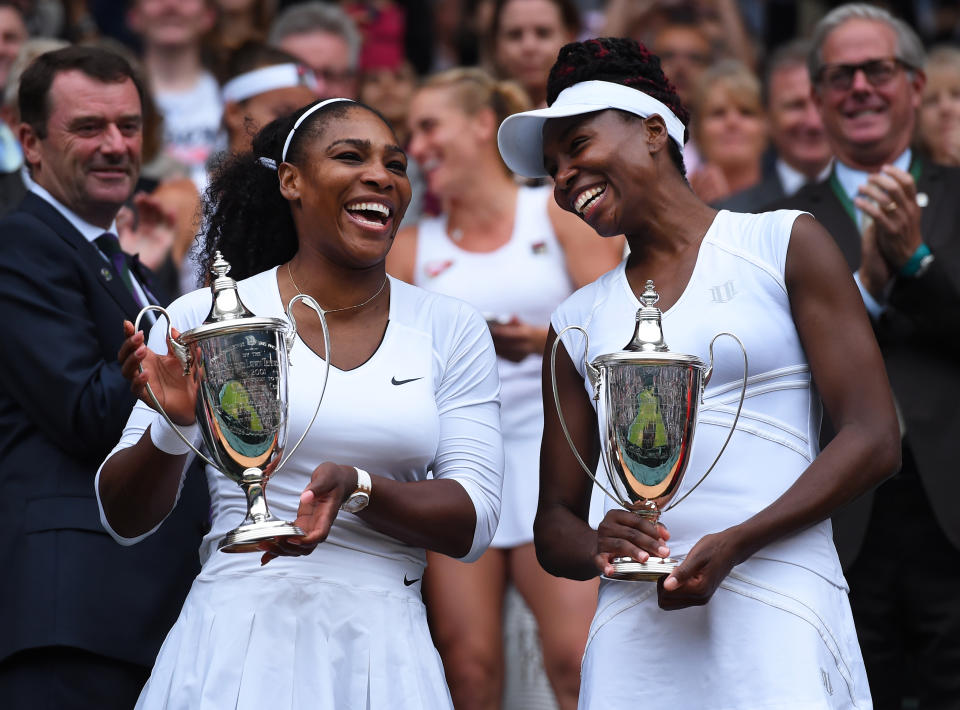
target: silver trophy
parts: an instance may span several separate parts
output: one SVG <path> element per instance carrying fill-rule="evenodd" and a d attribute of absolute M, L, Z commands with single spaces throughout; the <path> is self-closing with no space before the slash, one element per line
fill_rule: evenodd
<path fill-rule="evenodd" d="M 254 316 L 239 299 L 235 280 L 227 276 L 230 266 L 217 251 L 212 268 L 214 278 L 211 287 L 214 302 L 204 323 L 173 338 L 170 317 L 163 307 L 150 305 L 141 310 L 134 325 L 137 331 L 144 315 L 151 310 L 161 312 L 167 319 L 167 344 L 182 364 L 184 376 L 191 376 L 197 388 L 196 413 L 207 455 L 196 448 L 173 423 L 147 384 L 147 392 L 157 410 L 190 448 L 207 463 L 241 486 L 246 496 L 248 513 L 242 524 L 225 535 L 218 543 L 218 549 L 227 552 L 255 552 L 261 542 L 305 534 L 297 525 L 273 517 L 268 508 L 264 491 L 270 477 L 280 470 L 303 440 L 315 420 L 329 375 L 330 351 L 329 333 L 323 311 L 312 297 L 302 294 L 292 298 L 286 309 L 287 319 Z M 326 371 L 313 417 L 297 444 L 284 456 L 288 419 L 287 375 L 290 364 L 288 355 L 296 336 L 296 324 L 291 308 L 300 299 L 318 314 L 323 328 Z"/>
<path fill-rule="evenodd" d="M 660 309 L 655 306 L 659 299 L 652 281 L 647 280 L 637 314 L 634 335 L 624 350 L 599 356 L 588 363 L 589 336 L 581 326 L 569 326 L 560 331 L 551 351 L 551 373 L 554 397 L 561 426 L 577 461 L 603 491 L 620 505 L 654 522 L 693 491 L 713 469 L 730 440 L 740 415 L 747 385 L 747 355 L 741 341 L 730 333 L 718 333 L 710 342 L 710 367 L 695 355 L 671 353 L 663 339 Z M 724 335 L 734 338 L 744 353 L 744 377 L 737 411 L 725 442 L 713 462 L 696 483 L 671 505 L 671 501 L 677 494 L 687 468 L 703 391 L 713 372 L 713 346 L 717 338 Z M 586 339 L 583 362 L 593 388 L 600 428 L 601 460 L 612 492 L 597 479 L 581 457 L 568 431 L 562 412 L 556 381 L 556 357 L 562 334 L 577 329 Z M 671 558 L 650 557 L 644 564 L 627 557 L 613 560 L 613 579 L 633 581 L 654 581 L 673 570 L 679 562 Z"/>

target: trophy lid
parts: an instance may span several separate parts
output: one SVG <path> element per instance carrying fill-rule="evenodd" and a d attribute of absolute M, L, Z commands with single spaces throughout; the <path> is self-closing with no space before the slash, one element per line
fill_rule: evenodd
<path fill-rule="evenodd" d="M 705 367 L 705 363 L 697 356 L 671 352 L 664 340 L 662 328 L 662 312 L 657 306 L 660 296 L 656 291 L 653 280 L 647 280 L 643 292 L 640 297 L 641 306 L 636 313 L 635 329 L 632 338 L 622 351 L 606 354 L 595 359 L 594 364 L 609 365 L 615 363 L 638 363 L 653 362 L 666 365 L 671 363 L 690 364 Z"/>
<path fill-rule="evenodd" d="M 286 321 L 278 318 L 264 318 L 258 317 L 244 305 L 239 296 L 236 281 L 228 276 L 231 266 L 223 257 L 220 251 L 216 251 L 211 270 L 214 277 L 211 286 L 213 301 L 211 309 L 203 323 L 183 334 L 183 339 L 187 341 L 209 336 L 262 328 L 278 330 L 286 330 L 288 326 Z"/>

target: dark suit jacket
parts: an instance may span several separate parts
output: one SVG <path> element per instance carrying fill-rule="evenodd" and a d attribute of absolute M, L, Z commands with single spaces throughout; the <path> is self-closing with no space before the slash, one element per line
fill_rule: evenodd
<path fill-rule="evenodd" d="M 758 184 L 734 194 L 718 202 L 714 206 L 720 209 L 725 209 L 738 212 L 748 212 L 752 213 L 761 212 L 771 204 L 785 196 L 784 190 L 778 173 L 774 170 L 771 174 L 767 175 Z"/>
<path fill-rule="evenodd" d="M 101 527 L 93 480 L 100 463 L 118 441 L 134 401 L 115 358 L 122 340 L 122 320 L 135 318 L 138 308 L 118 277 L 113 276 L 101 254 L 52 205 L 29 193 L 17 210 L 0 220 L 0 320 L 5 325 L 0 341 L 0 569 L 5 577 L 0 589 L 0 660 L 21 649 L 54 645 L 79 648 L 151 667 L 162 639 L 176 617 L 187 590 L 199 568 L 197 549 L 208 517 L 209 502 L 202 476 L 188 476 L 178 507 L 156 534 L 132 548 L 119 546 Z"/>
<path fill-rule="evenodd" d="M 956 502 L 960 496 L 960 471 L 957 461 L 960 444 L 960 405 L 956 396 L 960 389 L 960 169 L 923 163 L 917 191 L 928 195 L 928 206 L 923 209 L 922 232 L 924 240 L 936 257 L 931 267 L 921 278 L 896 277 L 885 312 L 874 326 L 892 387 L 906 424 L 906 438 L 938 524 L 954 546 L 960 550 L 960 516 Z M 772 205 L 810 211 L 835 238 L 852 270 L 859 268 L 861 247 L 860 233 L 827 181 L 804 188 L 792 197 Z M 868 494 L 834 517 L 835 538 L 842 562 L 849 564 L 860 550 L 869 517 L 872 494 Z"/>

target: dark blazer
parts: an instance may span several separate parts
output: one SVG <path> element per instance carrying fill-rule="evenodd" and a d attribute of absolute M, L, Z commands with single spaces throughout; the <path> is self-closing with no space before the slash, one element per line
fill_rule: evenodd
<path fill-rule="evenodd" d="M 906 425 L 906 442 L 912 452 L 922 484 L 939 526 L 953 545 L 960 550 L 960 515 L 957 511 L 960 483 L 957 459 L 960 448 L 960 409 L 956 393 L 960 392 L 960 169 L 923 162 L 917 192 L 927 194 L 929 204 L 923 209 L 921 234 L 936 258 L 928 272 L 917 278 L 896 277 L 885 312 L 874 326 L 890 381 Z M 860 233 L 827 181 L 807 187 L 772 207 L 809 210 L 833 235 L 853 271 L 859 267 L 861 250 Z M 872 493 L 863 497 L 834 517 L 835 538 L 841 559 L 846 566 L 856 557 L 862 543 L 870 513 Z"/>
<path fill-rule="evenodd" d="M 54 207 L 34 194 L 28 194 L 17 209 L 0 220 L 0 321 L 5 325 L 0 340 L 0 569 L 5 577 L 0 589 L 0 659 L 27 648 L 60 645 L 78 648 L 150 667 L 199 567 L 197 550 L 208 518 L 209 502 L 203 477 L 188 476 L 177 508 L 155 535 L 132 547 L 120 547 L 101 526 L 93 481 L 100 464 L 118 441 L 134 400 L 115 360 L 122 338 L 122 320 L 135 318 L 139 308 L 97 250 Z"/>
<path fill-rule="evenodd" d="M 734 194 L 718 202 L 714 206 L 720 209 L 725 209 L 737 212 L 749 212 L 754 213 L 763 211 L 772 203 L 784 197 L 785 192 L 778 174 L 775 170 L 763 178 L 758 184 Z"/>

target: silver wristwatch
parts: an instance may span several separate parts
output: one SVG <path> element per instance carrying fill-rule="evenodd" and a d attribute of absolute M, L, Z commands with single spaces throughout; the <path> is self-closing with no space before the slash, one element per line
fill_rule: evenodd
<path fill-rule="evenodd" d="M 341 506 L 341 510 L 351 513 L 356 513 L 361 511 L 366 508 L 369 502 L 372 489 L 372 481 L 369 473 L 364 470 L 354 467 L 357 472 L 357 486 L 353 493 L 346 499 Z"/>

